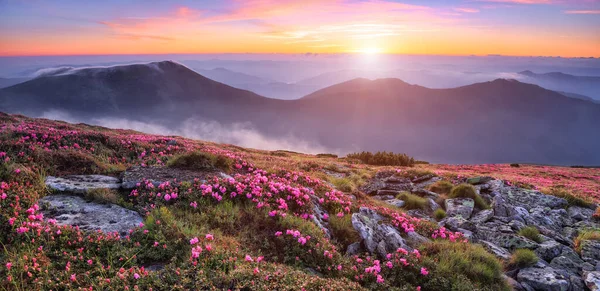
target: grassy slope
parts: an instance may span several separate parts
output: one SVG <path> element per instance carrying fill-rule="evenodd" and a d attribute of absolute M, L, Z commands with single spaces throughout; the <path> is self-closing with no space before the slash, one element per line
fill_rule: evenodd
<path fill-rule="evenodd" d="M 402 211 L 355 192 L 357 201 L 331 187 L 330 181 L 352 191 L 377 171 L 396 168 L 351 164 L 344 160 L 283 151 L 270 152 L 173 137 L 149 135 L 134 132 L 6 115 L 0 115 L 0 177 L 2 181 L 0 197 L 0 239 L 3 249 L 0 253 L 0 290 L 95 288 L 121 290 L 125 288 L 186 289 L 346 289 L 412 290 L 420 285 L 424 290 L 447 289 L 505 289 L 497 262 L 478 249 L 467 246 L 451 247 L 464 252 L 473 253 L 487 277 L 458 268 L 453 273 L 447 268 L 457 258 L 439 253 L 440 246 L 425 246 L 421 253 L 396 253 L 388 258 L 375 258 L 364 255 L 346 258 L 344 247 L 350 243 L 346 238 L 326 239 L 322 231 L 311 222 L 313 194 L 328 213 L 337 218 L 331 223 L 335 233 L 344 233 L 348 237 L 356 236 L 348 219 L 361 206 L 376 208 L 402 231 L 413 229 L 429 238 L 435 231 L 438 238 L 434 244 L 463 244 L 458 234 L 446 234 L 434 224 L 407 216 Z M 57 226 L 39 216 L 38 198 L 48 194 L 43 184 L 44 175 L 87 174 L 117 175 L 131 165 L 162 166 L 174 156 L 193 151 L 207 152 L 233 160 L 233 180 L 215 179 L 203 184 L 199 182 L 151 187 L 144 185 L 130 193 L 119 193 L 119 204 L 137 210 L 145 216 L 145 222 L 124 238 L 115 234 L 85 233 L 76 228 Z M 334 178 L 325 174 L 322 169 L 343 172 L 348 178 Z M 145 267 L 158 264 L 166 265 L 162 272 L 150 272 Z M 164 193 L 177 193 L 177 198 L 164 199 Z M 401 170 L 413 176 L 415 170 Z"/>

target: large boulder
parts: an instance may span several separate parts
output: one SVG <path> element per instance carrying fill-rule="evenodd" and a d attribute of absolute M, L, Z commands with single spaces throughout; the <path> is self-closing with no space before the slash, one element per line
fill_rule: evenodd
<path fill-rule="evenodd" d="M 47 187 L 55 191 L 76 194 L 84 194 L 91 190 L 100 189 L 116 189 L 121 188 L 121 183 L 120 179 L 114 177 L 99 175 L 68 175 L 70 176 L 59 177 L 49 176 L 44 180 Z"/>
<path fill-rule="evenodd" d="M 575 206 L 572 206 L 567 209 L 568 214 L 570 218 L 576 221 L 590 220 L 594 212 L 592 209 Z"/>
<path fill-rule="evenodd" d="M 471 221 L 476 224 L 481 224 L 486 222 L 490 220 L 494 215 L 494 214 L 493 210 L 489 209 L 485 210 L 484 210 L 477 213 L 470 218 L 470 222 Z"/>
<path fill-rule="evenodd" d="M 110 233 L 117 232 L 123 236 L 127 234 L 129 230 L 134 228 L 144 221 L 141 216 L 136 212 L 113 204 L 100 204 L 92 202 L 88 202 L 78 196 L 60 195 L 50 195 L 40 199 L 40 203 L 45 219 L 55 219 L 58 225 L 66 225 L 77 226 L 81 229 L 87 231 L 95 231 L 99 230 L 105 233 Z"/>
<path fill-rule="evenodd" d="M 594 240 L 582 240 L 580 244 L 581 244 L 581 258 L 585 261 L 595 265 L 600 262 L 600 241 Z"/>
<path fill-rule="evenodd" d="M 517 279 L 520 283 L 525 284 L 530 287 L 534 290 L 545 291 L 567 291 L 570 287 L 570 283 L 569 279 L 562 275 L 554 269 L 549 267 L 543 268 L 535 268 L 527 268 L 520 270 L 517 276 Z"/>
<path fill-rule="evenodd" d="M 489 182 L 493 180 L 493 178 L 488 176 L 483 176 L 479 177 L 468 178 L 466 182 L 470 184 L 475 185 L 483 184 Z"/>
<path fill-rule="evenodd" d="M 466 219 L 470 218 L 474 208 L 474 203 L 473 199 L 469 198 L 455 198 L 453 199 L 446 199 L 444 203 L 445 203 L 446 215 L 450 217 L 459 215 Z"/>
<path fill-rule="evenodd" d="M 399 248 L 403 248 L 408 250 L 412 250 L 401 236 L 398 230 L 392 226 L 381 222 L 385 219 L 374 210 L 365 207 L 361 207 L 358 213 L 354 213 L 352 216 L 352 224 L 363 240 L 363 243 L 367 250 L 372 254 L 377 253 L 382 256 L 395 251 Z"/>
<path fill-rule="evenodd" d="M 539 246 L 535 251 L 539 258 L 540 258 L 548 262 L 557 257 L 561 254 L 563 249 L 563 245 L 554 240 L 549 240 L 542 242 Z"/>

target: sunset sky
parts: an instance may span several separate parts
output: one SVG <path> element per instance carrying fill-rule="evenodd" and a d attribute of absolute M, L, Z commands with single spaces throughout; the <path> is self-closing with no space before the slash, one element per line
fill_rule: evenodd
<path fill-rule="evenodd" d="M 483 0 L 383 1 L 335 0 L 327 1 L 297 0 L 147 1 L 74 1 L 0 0 L 0 56 L 38 55 L 204 53 L 350 53 L 355 52 L 405 54 L 479 55 L 494 54 L 530 56 L 600 57 L 600 0 Z"/>

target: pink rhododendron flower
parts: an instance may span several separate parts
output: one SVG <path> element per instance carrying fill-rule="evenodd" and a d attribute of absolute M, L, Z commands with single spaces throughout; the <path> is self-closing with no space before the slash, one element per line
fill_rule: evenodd
<path fill-rule="evenodd" d="M 206 234 L 205 238 L 208 240 L 213 240 L 214 238 L 212 234 Z"/>
<path fill-rule="evenodd" d="M 6 263 L 6 266 L 7 270 L 10 270 L 12 266 L 12 264 L 13 263 L 10 262 Z"/>
<path fill-rule="evenodd" d="M 423 267 L 422 267 L 420 271 L 422 275 L 428 275 L 429 273 L 427 269 Z"/>
<path fill-rule="evenodd" d="M 251 256 L 247 255 L 245 256 L 245 260 L 249 262 L 253 262 L 254 261 Z"/>
<path fill-rule="evenodd" d="M 189 242 L 190 242 L 190 245 L 194 245 L 198 243 L 199 241 L 200 240 L 196 237 L 192 238 Z"/>

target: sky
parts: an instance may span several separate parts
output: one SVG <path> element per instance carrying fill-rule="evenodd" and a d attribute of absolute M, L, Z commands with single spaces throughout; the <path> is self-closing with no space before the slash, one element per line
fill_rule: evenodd
<path fill-rule="evenodd" d="M 365 53 L 459 55 L 484 55 L 493 54 L 522 56 L 600 57 L 600 0 L 434 0 L 430 1 L 410 0 L 399 1 L 383 0 L 243 0 L 195 1 L 121 0 L 82 1 L 0 0 L 0 56 L 75 55 L 228 53 Z"/>

